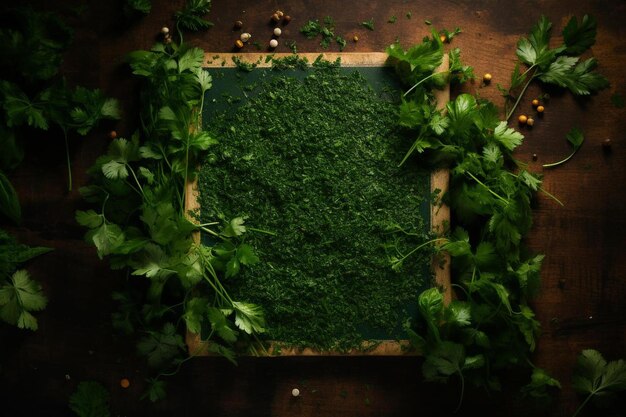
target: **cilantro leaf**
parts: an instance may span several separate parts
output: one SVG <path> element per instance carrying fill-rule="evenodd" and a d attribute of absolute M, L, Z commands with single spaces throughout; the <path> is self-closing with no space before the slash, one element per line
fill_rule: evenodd
<path fill-rule="evenodd" d="M 47 299 L 43 294 L 41 286 L 36 282 L 31 280 L 27 271 L 23 270 L 17 270 L 8 281 L 0 287 L 0 318 L 11 325 L 15 325 L 19 328 L 24 329 L 37 330 L 38 326 L 36 318 L 30 313 L 33 311 L 40 311 L 44 309 L 47 303 Z"/>
<path fill-rule="evenodd" d="M 562 32 L 566 48 L 565 53 L 572 55 L 579 55 L 583 53 L 592 46 L 594 45 L 597 31 L 597 24 L 595 18 L 588 15 L 584 15 L 579 25 L 576 16 L 571 17 L 568 23 Z"/>
<path fill-rule="evenodd" d="M 176 329 L 173 324 L 168 322 L 163 327 L 161 331 L 149 331 L 147 336 L 143 338 L 138 342 L 137 347 L 138 353 L 147 358 L 148 363 L 151 367 L 158 368 L 168 364 L 185 349 L 185 345 L 181 336 L 177 334 Z"/>
<path fill-rule="evenodd" d="M 162 400 L 166 398 L 166 388 L 167 384 L 166 381 L 160 380 L 156 378 L 147 378 L 146 381 L 148 385 L 148 390 L 142 395 L 141 399 L 148 398 L 152 402 L 156 402 Z"/>
<path fill-rule="evenodd" d="M 187 0 L 186 5 L 180 10 L 175 13 L 175 17 L 177 24 L 182 28 L 192 31 L 197 31 L 209 28 L 213 26 L 213 23 L 204 19 L 203 16 L 209 13 L 211 8 L 211 0 Z"/>
<path fill-rule="evenodd" d="M 221 233 L 224 237 L 233 237 L 240 236 L 246 232 L 246 226 L 244 226 L 245 220 L 241 217 L 236 217 L 231 220 Z"/>
<path fill-rule="evenodd" d="M 422 43 L 417 44 L 405 50 L 397 43 L 390 45 L 386 50 L 390 60 L 393 64 L 402 82 L 408 85 L 412 85 L 429 75 L 440 66 L 443 58 L 443 45 L 438 36 L 435 34 L 430 38 L 425 38 Z"/>
<path fill-rule="evenodd" d="M 131 17 L 135 13 L 139 13 L 144 15 L 148 15 L 151 12 L 152 6 L 151 0 L 125 0 L 124 8 L 124 12 L 126 16 Z"/>
<path fill-rule="evenodd" d="M 19 265 L 33 258 L 49 252 L 53 249 L 43 247 L 30 247 L 26 245 L 18 244 L 13 237 L 8 234 L 4 230 L 0 229 L 0 279 L 7 278 L 16 270 Z"/>
<path fill-rule="evenodd" d="M 181 73 L 188 70 L 194 73 L 201 69 L 204 59 L 204 51 L 199 48 L 195 47 L 187 50 L 179 57 L 178 62 L 178 69 L 179 73 Z"/>
<path fill-rule="evenodd" d="M 531 377 L 531 381 L 520 390 L 524 396 L 538 400 L 545 404 L 549 403 L 551 399 L 551 395 L 549 391 L 556 388 L 560 389 L 561 385 L 559 381 L 553 378 L 543 369 L 535 367 L 533 370 Z"/>
<path fill-rule="evenodd" d="M 17 85 L 6 81 L 0 81 L 0 96 L 3 96 L 3 107 L 6 112 L 6 123 L 8 127 L 19 126 L 26 124 L 32 127 L 47 130 L 49 126 L 48 121 L 44 115 L 44 110 L 41 103 L 32 101 Z"/>
<path fill-rule="evenodd" d="M 254 304 L 234 301 L 232 304 L 235 311 L 235 323 L 238 328 L 249 334 L 265 332 L 264 326 L 265 326 L 262 309 L 260 306 Z"/>
<path fill-rule="evenodd" d="M 89 381 L 85 382 L 80 382 L 76 390 L 71 396 L 69 402 L 70 409 L 79 417 L 110 417 L 109 398 L 109 393 L 101 384 L 93 381 Z"/>
<path fill-rule="evenodd" d="M 597 402 L 601 399 L 608 398 L 626 390 L 626 363 L 623 359 L 607 362 L 599 351 L 588 349 L 582 351 L 578 358 L 574 373 L 572 385 L 575 391 L 588 396 L 578 409 L 576 415 L 591 398 Z"/>
<path fill-rule="evenodd" d="M 496 127 L 494 131 L 493 138 L 500 144 L 509 151 L 512 151 L 523 142 L 524 136 L 512 128 L 508 128 L 506 121 L 501 121 Z"/>

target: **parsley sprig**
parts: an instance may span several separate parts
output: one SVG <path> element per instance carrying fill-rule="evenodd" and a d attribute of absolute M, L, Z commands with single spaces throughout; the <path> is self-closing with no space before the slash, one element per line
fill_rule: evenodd
<path fill-rule="evenodd" d="M 157 376 L 149 379 L 148 399 L 155 400 L 163 398 L 165 385 L 161 378 L 174 373 L 194 355 L 185 355 L 185 347 L 181 333 L 186 329 L 202 334 L 210 350 L 234 362 L 236 342 L 246 340 L 254 342 L 257 335 L 264 332 L 263 312 L 258 306 L 231 298 L 220 281 L 237 275 L 240 269 L 259 261 L 251 247 L 245 244 L 246 225 L 243 218 L 199 224 L 186 210 L 186 185 L 197 175 L 196 168 L 217 141 L 201 128 L 200 116 L 204 107 L 204 94 L 212 85 L 211 77 L 202 69 L 204 50 L 180 44 L 157 44 L 152 49 L 132 52 L 127 58 L 133 73 L 143 81 L 141 93 L 140 130 L 129 138 L 118 138 L 112 141 L 106 154 L 100 157 L 90 171 L 92 183 L 80 190 L 84 197 L 94 205 L 94 209 L 76 212 L 76 220 L 88 229 L 85 239 L 94 245 L 100 258 L 109 257 L 114 268 L 129 268 L 135 285 L 148 285 L 147 293 L 133 298 L 134 291 L 114 295 L 122 308 L 115 316 L 115 326 L 129 333 L 141 328 L 145 335 L 139 340 L 138 350 L 157 371 Z M 195 242 L 192 234 L 202 231 L 215 238 L 215 244 L 207 245 Z"/>
<path fill-rule="evenodd" d="M 457 50 L 450 51 L 450 70 L 437 71 L 444 53 L 438 31 L 405 51 L 396 43 L 387 50 L 399 76 L 407 87 L 399 107 L 399 125 L 415 137 L 402 163 L 410 163 L 417 157 L 421 164 L 449 167 L 451 176 L 449 191 L 442 197 L 454 215 L 450 231 L 440 248 L 451 255 L 456 300 L 445 306 L 440 290 L 435 288 L 421 294 L 418 299 L 420 318 L 406 325 L 411 342 L 425 355 L 423 373 L 427 380 L 444 382 L 455 376 L 459 378 L 462 398 L 466 382 L 492 389 L 499 389 L 499 373 L 511 367 L 532 365 L 532 379 L 522 392 L 535 399 L 547 399 L 549 391 L 561 385 L 543 370 L 533 366 L 529 356 L 535 349 L 540 326 L 529 303 L 539 289 L 541 265 L 545 255 L 531 255 L 522 243 L 532 224 L 532 202 L 537 192 L 542 191 L 559 203 L 556 198 L 541 188 L 542 176 L 528 171 L 526 165 L 514 159 L 514 151 L 525 139 L 521 133 L 506 124 L 513 110 L 506 110 L 505 120 L 501 120 L 499 110 L 492 102 L 462 93 L 447 104 L 444 111 L 437 110 L 432 90 L 454 80 L 463 81 L 472 76 L 472 69 L 462 64 Z M 604 77 L 592 71 L 596 60 L 578 63 L 579 58 L 571 56 L 589 48 L 595 33 L 595 21 L 586 16 L 580 25 L 572 19 L 564 31 L 565 46 L 553 49 L 548 48 L 550 23 L 543 17 L 528 37 L 518 42 L 518 56 L 529 66 L 525 73 L 514 72 L 516 88 L 526 83 L 520 96 L 533 79 L 561 85 L 578 94 L 588 94 L 608 85 Z M 574 129 L 568 136 L 576 152 L 582 142 L 582 133 Z"/>
<path fill-rule="evenodd" d="M 592 57 L 585 60 L 581 60 L 581 55 L 594 45 L 597 29 L 597 24 L 594 18 L 588 15 L 584 15 L 580 22 L 574 15 L 562 31 L 564 43 L 556 48 L 551 48 L 550 43 L 552 23 L 543 15 L 527 37 L 523 37 L 518 41 L 516 53 L 520 63 L 527 67 L 522 73 L 518 62 L 512 74 L 510 87 L 506 89 L 499 85 L 498 87 L 505 99 L 506 120 L 509 120 L 531 82 L 535 80 L 567 89 L 577 96 L 589 95 L 608 87 L 609 83 L 604 76 L 594 71 L 597 66 L 597 60 Z M 507 110 L 510 103 L 514 104 Z"/>

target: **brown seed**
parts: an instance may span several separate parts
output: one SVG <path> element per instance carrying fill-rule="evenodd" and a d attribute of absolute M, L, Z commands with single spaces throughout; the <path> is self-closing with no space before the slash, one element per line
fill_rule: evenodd
<path fill-rule="evenodd" d="M 540 105 L 536 108 L 537 112 L 542 113 L 543 113 L 545 109 L 544 106 Z"/>
<path fill-rule="evenodd" d="M 126 389 L 127 388 L 130 386 L 130 383 L 129 379 L 126 378 L 122 378 L 120 381 L 120 385 L 121 387 Z"/>
<path fill-rule="evenodd" d="M 234 28 L 237 29 L 241 29 L 243 26 L 243 22 L 240 20 L 238 20 L 234 22 Z"/>
<path fill-rule="evenodd" d="M 533 161 L 537 161 L 538 157 L 536 153 L 533 153 L 532 156 Z"/>
<path fill-rule="evenodd" d="M 528 120 L 528 117 L 524 115 L 520 115 L 518 118 L 518 122 L 521 124 L 526 124 Z"/>
<path fill-rule="evenodd" d="M 109 137 L 112 139 L 115 139 L 117 136 L 117 132 L 115 130 L 111 130 L 109 133 Z"/>
<path fill-rule="evenodd" d="M 534 124 L 534 119 L 530 117 L 528 117 L 526 123 L 527 125 L 532 127 Z"/>
<path fill-rule="evenodd" d="M 359 41 L 359 37 L 356 35 L 354 35 L 353 38 L 353 42 L 357 42 Z"/>
<path fill-rule="evenodd" d="M 602 143 L 603 148 L 606 150 L 610 150 L 612 145 L 612 142 L 610 138 L 606 138 Z"/>
<path fill-rule="evenodd" d="M 283 11 L 279 10 L 278 10 L 274 13 L 276 14 L 280 17 L 278 18 L 283 18 L 284 15 Z"/>
<path fill-rule="evenodd" d="M 243 48 L 244 44 L 240 39 L 237 39 L 235 42 L 235 46 L 240 49 Z"/>
<path fill-rule="evenodd" d="M 537 107 L 539 104 L 539 100 L 537 99 L 533 99 L 532 102 L 531 102 L 534 107 Z"/>
<path fill-rule="evenodd" d="M 281 18 L 280 17 L 277 13 L 275 13 L 271 16 L 271 20 L 273 20 L 275 22 L 279 22 Z"/>
<path fill-rule="evenodd" d="M 283 20 L 284 24 L 288 24 L 292 19 L 290 15 L 285 15 L 283 18 Z"/>
<path fill-rule="evenodd" d="M 489 84 L 490 83 L 492 79 L 492 75 L 489 73 L 485 73 L 483 76 L 483 82 L 484 80 L 485 84 Z"/>

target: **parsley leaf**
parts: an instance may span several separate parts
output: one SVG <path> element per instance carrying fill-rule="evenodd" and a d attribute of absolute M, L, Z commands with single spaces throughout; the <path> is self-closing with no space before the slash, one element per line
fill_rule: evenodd
<path fill-rule="evenodd" d="M 249 303 L 233 301 L 232 305 L 235 311 L 235 325 L 248 334 L 261 333 L 265 332 L 264 325 L 265 327 L 265 321 L 263 317 L 262 310 L 260 306 Z"/>
<path fill-rule="evenodd" d="M 183 9 L 176 12 L 175 17 L 177 25 L 185 29 L 192 31 L 197 31 L 209 28 L 213 26 L 213 23 L 203 19 L 203 16 L 209 13 L 211 8 L 211 0 L 187 0 L 187 2 Z"/>
<path fill-rule="evenodd" d="M 569 21 L 562 33 L 566 47 L 565 52 L 570 55 L 580 55 L 595 44 L 595 39 L 597 31 L 597 24 L 595 18 L 588 15 L 584 15 L 579 25 L 576 16 L 573 16 Z"/>
<path fill-rule="evenodd" d="M 69 407 L 79 417 L 110 417 L 109 398 L 109 393 L 101 384 L 93 381 L 80 382 L 75 392 L 70 396 Z"/>
<path fill-rule="evenodd" d="M 494 140 L 507 149 L 507 150 L 512 151 L 523 142 L 524 136 L 512 128 L 508 128 L 506 121 L 501 121 L 495 129 L 493 135 Z"/>
<path fill-rule="evenodd" d="M 159 368 L 168 363 L 169 363 L 185 349 L 185 345 L 182 336 L 178 335 L 173 324 L 168 322 L 163 327 L 161 331 L 149 331 L 147 336 L 141 339 L 137 345 L 138 353 L 146 357 L 149 365 L 155 368 Z"/>
<path fill-rule="evenodd" d="M 572 383 L 574 390 L 587 396 L 574 415 L 576 416 L 591 398 L 599 404 L 599 400 L 611 397 L 620 392 L 626 391 L 626 362 L 622 359 L 615 361 L 607 362 L 599 351 L 588 349 L 582 351 L 577 360 Z"/>
<path fill-rule="evenodd" d="M 44 309 L 47 303 L 47 299 L 43 294 L 41 286 L 36 282 L 31 280 L 27 271 L 23 270 L 17 270 L 7 282 L 0 287 L 0 318 L 11 325 L 15 325 L 19 328 L 24 329 L 37 330 L 38 326 L 36 318 L 30 313 L 33 311 L 40 311 Z"/>

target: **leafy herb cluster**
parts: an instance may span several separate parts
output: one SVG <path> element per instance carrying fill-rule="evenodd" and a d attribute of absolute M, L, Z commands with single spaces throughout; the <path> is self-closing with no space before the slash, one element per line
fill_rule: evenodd
<path fill-rule="evenodd" d="M 323 49 L 327 49 L 334 40 L 339 46 L 339 50 L 342 51 L 345 47 L 347 42 L 343 36 L 335 34 L 335 23 L 331 16 L 326 16 L 321 24 L 319 20 L 320 19 L 310 20 L 300 28 L 300 32 L 308 39 L 312 39 L 321 36 L 322 38 L 320 45 Z"/>
<path fill-rule="evenodd" d="M 220 138 L 220 143 L 202 168 L 199 184 L 202 222 L 243 216 L 255 228 L 247 235 L 244 248 L 221 243 L 215 247 L 225 254 L 235 253 L 249 267 L 239 273 L 239 263 L 235 261 L 227 271 L 225 286 L 235 294 L 263 306 L 268 324 L 267 337 L 292 346 L 345 350 L 359 347 L 375 331 L 381 339 L 400 337 L 401 324 L 409 315 L 404 309 L 430 280 L 428 270 L 430 250 L 425 250 L 406 256 L 427 237 L 428 222 L 420 213 L 428 204 L 428 173 L 399 165 L 406 140 L 397 127 L 395 106 L 387 96 L 378 96 L 359 72 L 316 63 L 307 73 L 297 75 L 266 70 L 254 84 L 245 86 L 247 100 L 240 106 L 225 106 L 205 121 L 213 136 Z M 248 255 L 252 247 L 259 257 Z"/>
<path fill-rule="evenodd" d="M 399 107 L 399 124 L 413 133 L 415 138 L 404 160 L 411 164 L 416 153 L 419 161 L 449 167 L 451 175 L 449 190 L 443 198 L 454 215 L 448 241 L 440 247 L 452 256 L 454 301 L 445 306 L 440 290 L 435 288 L 423 292 L 418 299 L 421 318 L 407 326 L 412 341 L 425 355 L 423 373 L 428 380 L 445 381 L 455 375 L 460 378 L 462 396 L 466 380 L 489 389 L 500 389 L 499 373 L 510 368 L 528 366 L 541 327 L 529 303 L 540 287 L 540 269 L 544 256 L 530 254 L 522 243 L 532 224 L 532 200 L 541 188 L 541 177 L 526 170 L 525 165 L 513 158 L 513 151 L 523 142 L 523 135 L 500 120 L 498 107 L 488 101 L 463 93 L 446 105 L 445 111 L 436 110 L 432 91 L 445 81 L 444 75 L 457 73 L 466 78 L 472 73 L 450 52 L 450 70 L 437 73 L 443 53 L 441 40 L 434 31 L 433 36 L 405 51 L 396 43 L 387 49 L 401 79 L 409 86 Z M 595 22 L 586 16 L 579 27 L 574 17 L 564 31 L 565 45 L 555 49 L 548 49 L 550 23 L 543 16 L 528 39 L 524 38 L 518 43 L 518 56 L 530 67 L 522 75 L 516 66 L 510 91 L 520 85 L 520 80 L 551 82 L 568 88 L 578 94 L 588 94 L 606 86 L 606 79 L 592 70 L 596 64 L 594 58 L 581 63 L 572 54 L 579 54 L 593 44 Z M 524 391 L 529 396 L 546 398 L 548 389 L 561 386 L 544 371 L 533 366 L 533 379 Z"/>
<path fill-rule="evenodd" d="M 133 51 L 128 58 L 133 73 L 142 79 L 141 97 L 140 130 L 129 139 L 119 138 L 112 141 L 107 154 L 99 158 L 90 170 L 92 184 L 79 190 L 97 209 L 77 212 L 76 221 L 89 229 L 85 239 L 95 246 L 101 258 L 109 255 L 112 269 L 128 268 L 131 272 L 130 292 L 115 294 L 123 309 L 114 317 L 116 326 L 128 332 L 141 329 L 147 335 L 139 341 L 138 351 L 148 358 L 148 363 L 164 372 L 173 365 L 180 366 L 185 360 L 183 339 L 180 334 L 185 328 L 198 333 L 203 325 L 210 328 L 210 350 L 234 360 L 233 346 L 237 340 L 253 338 L 264 331 L 264 320 L 259 306 L 232 299 L 221 283 L 234 252 L 229 256 L 194 240 L 193 233 L 202 230 L 236 247 L 246 230 L 242 219 L 230 219 L 222 223 L 199 224 L 192 221 L 186 210 L 186 184 L 196 176 L 196 167 L 216 141 L 210 134 L 200 128 L 200 115 L 204 106 L 204 94 L 211 86 L 211 77 L 202 69 L 204 51 L 186 46 L 157 44 L 150 51 Z M 150 380 L 149 398 L 155 400 L 164 395 L 164 382 L 157 377 Z M 146 284 L 146 293 L 136 291 Z"/>

